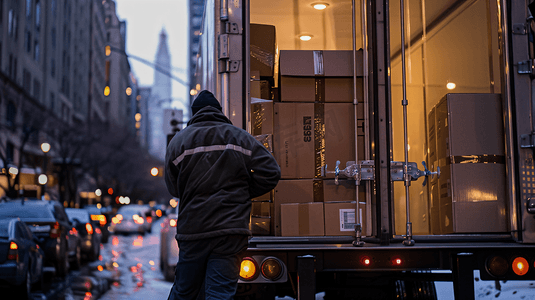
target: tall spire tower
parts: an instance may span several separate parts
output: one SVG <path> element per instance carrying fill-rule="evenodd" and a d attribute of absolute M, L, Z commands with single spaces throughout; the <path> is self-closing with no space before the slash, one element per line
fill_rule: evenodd
<path fill-rule="evenodd" d="M 167 34 L 164 28 L 160 32 L 158 48 L 155 59 L 156 67 L 154 73 L 154 79 L 149 107 L 149 117 L 151 136 L 149 148 L 149 152 L 155 157 L 164 160 L 167 141 L 166 133 L 164 131 L 164 108 L 169 107 L 172 100 L 172 92 L 171 79 L 169 75 L 171 72 L 171 61 L 170 54 L 167 42 Z"/>
<path fill-rule="evenodd" d="M 159 43 L 156 55 L 155 60 L 157 66 L 154 75 L 154 81 L 153 94 L 157 97 L 164 102 L 170 102 L 171 96 L 171 79 L 169 75 L 165 75 L 171 73 L 171 60 L 167 40 L 167 34 L 164 28 L 163 28 L 160 33 Z M 160 72 L 164 70 L 164 73 Z"/>

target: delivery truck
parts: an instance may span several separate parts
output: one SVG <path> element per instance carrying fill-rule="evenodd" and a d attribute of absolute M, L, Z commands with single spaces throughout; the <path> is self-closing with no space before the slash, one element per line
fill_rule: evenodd
<path fill-rule="evenodd" d="M 485 0 L 360 0 L 205 0 L 201 29 L 195 32 L 200 42 L 195 47 L 195 81 L 190 92 L 192 96 L 204 89 L 212 91 L 221 102 L 224 112 L 235 125 L 249 131 L 272 152 L 281 168 L 282 178 L 274 191 L 252 200 L 250 227 L 253 235 L 241 266 L 237 299 L 273 299 L 277 296 L 288 296 L 300 299 L 314 299 L 316 293 L 324 292 L 324 299 L 436 299 L 435 281 L 453 281 L 455 299 L 474 299 L 474 271 L 479 271 L 480 280 L 535 280 L 535 134 L 533 81 L 535 69 L 533 4 L 529 1 Z"/>

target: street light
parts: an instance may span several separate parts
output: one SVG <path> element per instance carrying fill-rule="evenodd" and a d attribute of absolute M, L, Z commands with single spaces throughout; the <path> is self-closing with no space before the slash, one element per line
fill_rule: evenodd
<path fill-rule="evenodd" d="M 41 196 L 43 200 L 45 196 L 46 186 L 48 179 L 46 173 L 47 175 L 47 160 L 48 158 L 47 153 L 50 151 L 51 147 L 49 143 L 45 142 L 41 144 L 41 150 L 42 150 L 44 154 L 43 171 L 44 174 L 42 174 L 38 177 L 38 181 L 42 186 L 42 192 Z"/>

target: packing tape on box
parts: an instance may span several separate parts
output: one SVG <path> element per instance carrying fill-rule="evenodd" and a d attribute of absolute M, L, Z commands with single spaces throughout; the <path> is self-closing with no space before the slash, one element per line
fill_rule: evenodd
<path fill-rule="evenodd" d="M 261 48 L 256 45 L 250 45 L 250 56 L 258 61 L 263 64 L 272 68 L 274 60 L 274 57 L 272 53 Z"/>
<path fill-rule="evenodd" d="M 254 136 L 256 140 L 260 142 L 270 153 L 273 153 L 273 148 L 272 135 L 270 134 L 264 134 L 260 135 L 256 135 Z"/>
<path fill-rule="evenodd" d="M 262 129 L 264 117 L 264 111 L 261 104 L 251 104 L 254 118 L 252 122 L 252 135 L 257 135 L 261 133 L 262 133 Z"/>
<path fill-rule="evenodd" d="M 323 179 L 314 179 L 313 182 L 313 196 L 314 202 L 324 202 L 324 188 Z"/>

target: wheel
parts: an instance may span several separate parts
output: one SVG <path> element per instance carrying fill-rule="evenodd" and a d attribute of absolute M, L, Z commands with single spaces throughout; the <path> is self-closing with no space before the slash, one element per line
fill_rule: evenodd
<path fill-rule="evenodd" d="M 29 266 L 26 272 L 24 281 L 17 287 L 15 293 L 17 297 L 17 298 L 24 299 L 30 299 L 31 295 L 31 282 L 32 278 L 31 277 L 30 266 Z"/>

